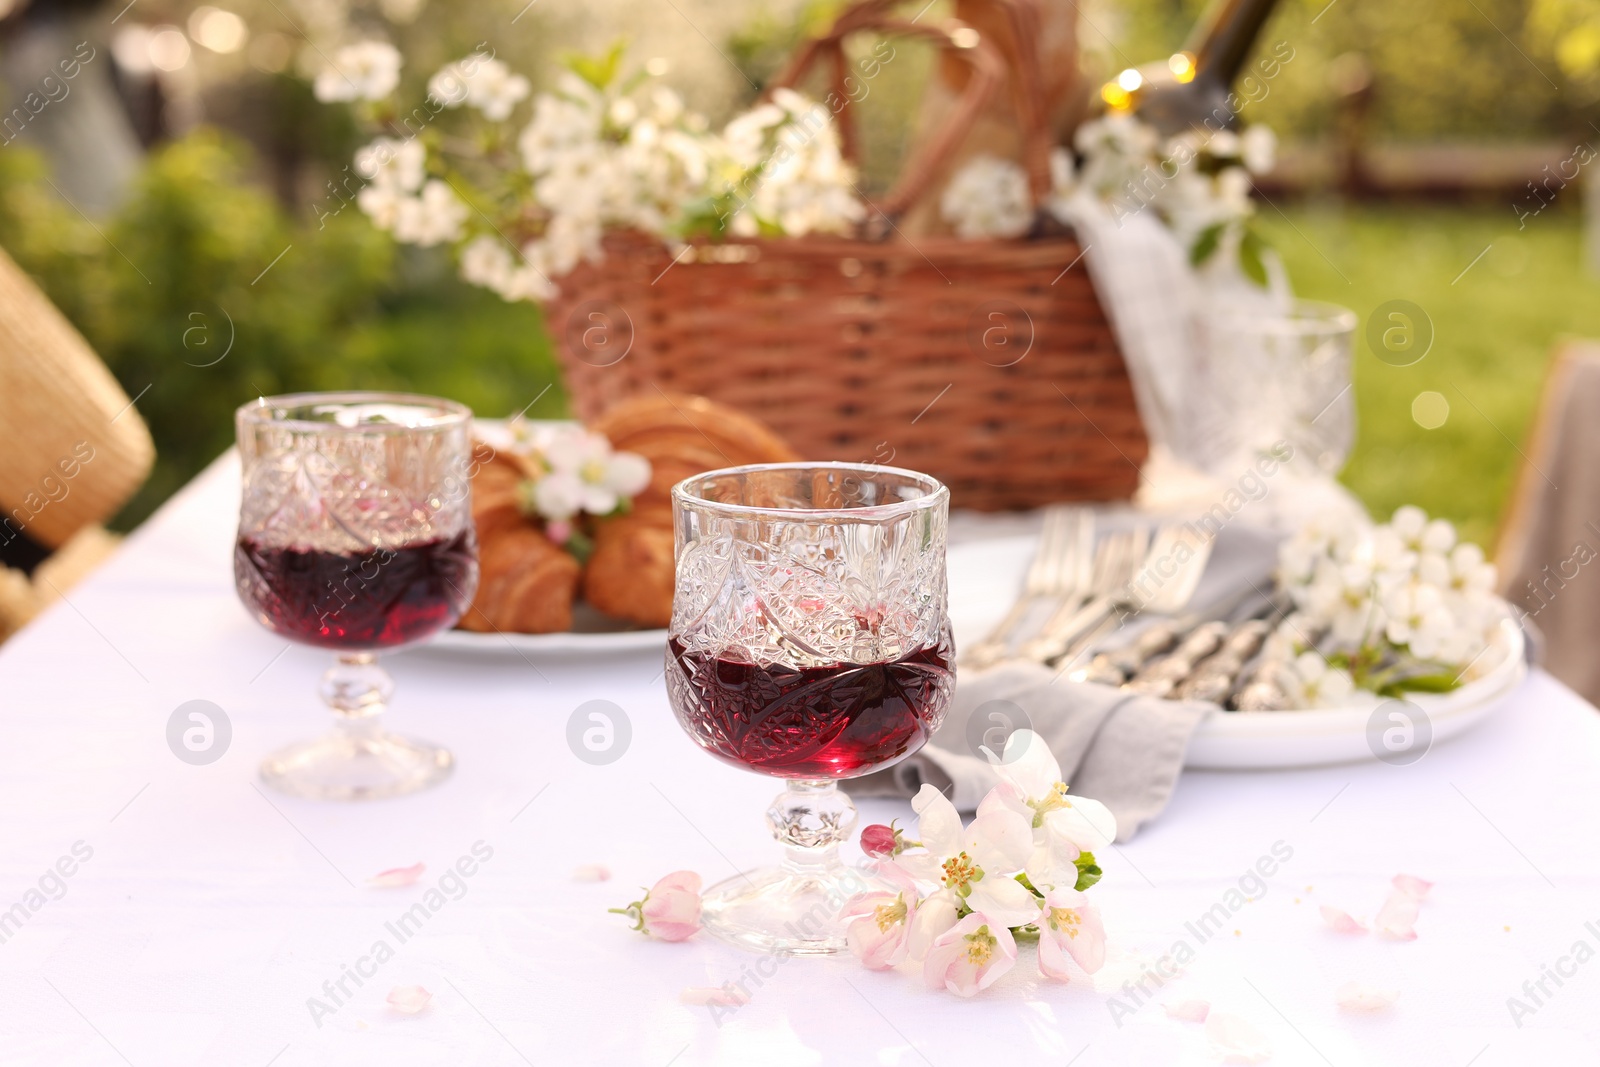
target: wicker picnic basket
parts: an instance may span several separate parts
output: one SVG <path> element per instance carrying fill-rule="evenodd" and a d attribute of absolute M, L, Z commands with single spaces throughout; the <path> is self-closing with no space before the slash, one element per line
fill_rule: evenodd
<path fill-rule="evenodd" d="M 1070 235 L 1004 240 L 901 237 L 893 222 L 925 193 L 986 98 L 1008 79 L 1000 52 L 959 24 L 939 28 L 893 18 L 884 0 L 870 0 L 846 11 L 826 35 L 806 43 L 776 84 L 794 84 L 817 59 L 829 59 L 836 87 L 846 78 L 843 40 L 859 30 L 932 39 L 972 68 L 965 93 L 947 125 L 908 161 L 896 187 L 877 204 L 859 239 L 818 236 L 698 243 L 673 255 L 655 239 L 625 232 L 607 235 L 604 258 L 571 272 L 548 310 L 575 413 L 587 421 L 621 397 L 658 391 L 701 394 L 764 420 L 807 458 L 886 463 L 924 470 L 948 484 L 955 506 L 986 510 L 1033 507 L 1053 501 L 1122 499 L 1133 495 L 1148 445 L 1116 340 Z M 1049 138 L 1035 70 L 1025 61 L 1012 68 L 1010 77 L 1028 145 L 1025 161 L 1036 202 L 1048 189 Z M 847 157 L 855 145 L 846 93 L 832 95 Z M 1007 7 L 1023 20 L 1039 0 L 1008 0 Z"/>

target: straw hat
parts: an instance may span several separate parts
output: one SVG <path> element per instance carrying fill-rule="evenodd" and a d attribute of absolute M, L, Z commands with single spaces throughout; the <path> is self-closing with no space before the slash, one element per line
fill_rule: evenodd
<path fill-rule="evenodd" d="M 111 516 L 138 488 L 150 472 L 155 450 L 147 429 L 121 387 L 82 337 L 17 264 L 0 249 L 0 443 L 0 538 L 21 530 L 44 547 L 57 548 L 80 528 Z"/>

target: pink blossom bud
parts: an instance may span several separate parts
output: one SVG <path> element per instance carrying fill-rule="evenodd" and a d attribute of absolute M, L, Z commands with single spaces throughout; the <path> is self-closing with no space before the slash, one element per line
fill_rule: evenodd
<path fill-rule="evenodd" d="M 888 825 L 874 824 L 864 828 L 860 836 L 860 847 L 868 856 L 885 857 L 894 855 L 896 844 L 896 831 Z"/>

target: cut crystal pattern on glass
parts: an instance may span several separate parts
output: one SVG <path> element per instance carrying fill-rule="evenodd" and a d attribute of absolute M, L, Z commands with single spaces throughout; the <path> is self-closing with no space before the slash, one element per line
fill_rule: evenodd
<path fill-rule="evenodd" d="M 1213 307 L 1199 320 L 1209 357 L 1194 386 L 1191 409 L 1194 458 L 1209 472 L 1232 480 L 1260 456 L 1290 445 L 1297 463 L 1330 475 L 1340 471 L 1355 439 L 1355 412 L 1351 378 L 1351 361 L 1356 315 L 1345 308 L 1302 300 L 1283 312 Z"/>
<path fill-rule="evenodd" d="M 454 762 L 448 750 L 382 732 L 376 722 L 393 689 L 374 652 L 413 644 L 453 625 L 470 603 L 477 584 L 477 553 L 470 506 L 470 410 L 448 401 L 396 394 L 302 394 L 258 400 L 235 413 L 243 486 L 234 564 L 239 598 L 261 623 L 282 637 L 340 652 L 339 661 L 324 677 L 322 691 L 340 726 L 333 735 L 275 753 L 261 765 L 264 780 L 287 793 L 315 799 L 361 799 L 398 795 L 436 783 L 448 775 Z"/>
<path fill-rule="evenodd" d="M 846 947 L 839 908 L 856 894 L 884 888 L 872 873 L 845 867 L 836 852 L 856 821 L 854 807 L 835 782 L 887 766 L 920 749 L 942 720 L 953 693 L 955 653 L 946 616 L 945 547 L 948 493 L 936 480 L 912 472 L 848 464 L 779 464 L 711 472 L 680 483 L 673 491 L 677 550 L 676 591 L 664 673 L 670 703 L 683 728 L 706 752 L 743 769 L 789 780 L 789 789 L 768 808 L 768 825 L 786 852 L 782 866 L 740 875 L 706 891 L 702 922 L 715 936 L 761 951 L 827 954 Z"/>
<path fill-rule="evenodd" d="M 300 547 L 332 552 L 349 552 L 369 547 L 392 548 L 436 539 L 458 532 L 470 519 L 470 491 L 467 467 L 471 433 L 467 423 L 413 438 L 397 433 L 397 426 L 306 428 L 254 422 L 241 423 L 239 445 L 245 474 L 240 527 L 273 547 Z"/>

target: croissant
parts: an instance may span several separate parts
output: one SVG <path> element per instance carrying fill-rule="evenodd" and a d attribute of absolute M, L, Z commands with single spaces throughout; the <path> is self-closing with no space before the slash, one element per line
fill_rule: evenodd
<path fill-rule="evenodd" d="M 670 509 L 656 505 L 605 521 L 596 530 L 594 550 L 583 575 L 583 597 L 599 611 L 653 628 L 666 627 L 671 617 L 674 588 L 674 537 Z"/>
<path fill-rule="evenodd" d="M 479 583 L 474 602 L 461 619 L 459 628 L 479 632 L 547 633 L 569 630 L 580 570 L 579 562 L 524 517 L 518 504 L 518 486 L 529 474 L 518 456 L 475 445 L 474 456 L 479 461 L 472 477 L 473 515 L 479 542 Z M 487 450 L 493 457 L 482 462 L 480 450 Z"/>
<path fill-rule="evenodd" d="M 699 396 L 657 393 L 625 400 L 604 412 L 591 428 L 607 437 L 614 449 L 638 453 L 650 461 L 653 472 L 650 484 L 634 501 L 636 507 L 651 504 L 670 505 L 671 488 L 686 477 L 715 469 L 746 464 L 794 461 L 799 458 L 785 442 L 758 420 Z"/>
<path fill-rule="evenodd" d="M 791 461 L 798 458 L 785 442 L 757 420 L 701 397 L 659 393 L 623 401 L 603 414 L 590 428 L 605 435 L 617 450 L 637 453 L 650 461 L 653 476 L 628 513 L 596 523 L 594 550 L 583 573 L 583 597 L 601 612 L 656 628 L 670 623 L 674 581 L 674 542 L 670 496 L 672 486 L 689 476 L 724 467 L 755 463 Z"/>

